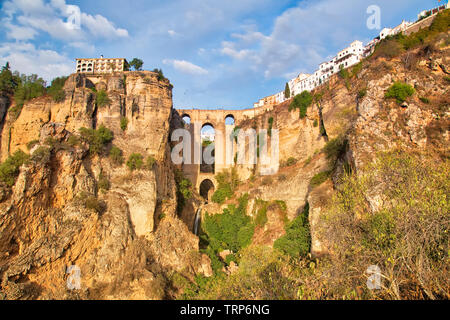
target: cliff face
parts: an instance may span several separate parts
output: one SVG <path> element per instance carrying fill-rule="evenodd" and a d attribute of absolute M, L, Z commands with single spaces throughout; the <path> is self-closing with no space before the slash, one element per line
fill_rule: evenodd
<path fill-rule="evenodd" d="M 156 74 L 149 72 L 129 72 L 116 75 L 96 77 L 72 75 L 65 84 L 66 100 L 57 104 L 44 97 L 25 104 L 17 120 L 7 118 L 2 133 L 2 157 L 19 149 L 27 151 L 27 143 L 36 140 L 40 141 L 31 150 L 31 155 L 41 147 L 50 151 L 44 157 L 33 158 L 22 167 L 16 183 L 10 190 L 2 187 L 2 201 L 0 205 L 0 268 L 2 297 L 9 299 L 42 298 L 157 299 L 168 298 L 172 295 L 168 278 L 174 272 L 183 271 L 188 277 L 198 273 L 209 275 L 210 271 L 208 258 L 198 253 L 198 240 L 176 216 L 176 188 L 169 151 L 168 139 L 172 108 L 171 85 L 166 81 L 159 81 Z M 70 145 L 68 141 L 81 127 L 95 128 L 101 125 L 110 128 L 114 134 L 113 144 L 122 149 L 125 160 L 132 153 L 140 153 L 145 156 L 151 156 L 157 161 L 152 169 L 132 173 L 123 165 L 118 167 L 106 156 L 92 156 L 85 144 Z M 82 287 L 75 297 L 66 287 L 67 271 L 72 264 L 81 268 Z M 107 92 L 110 104 L 98 108 L 93 88 Z M 100 176 L 109 179 L 110 189 L 100 191 Z M 121 118 L 128 118 L 128 127 L 124 132 L 120 127 Z M 48 146 L 49 136 L 52 143 Z"/>

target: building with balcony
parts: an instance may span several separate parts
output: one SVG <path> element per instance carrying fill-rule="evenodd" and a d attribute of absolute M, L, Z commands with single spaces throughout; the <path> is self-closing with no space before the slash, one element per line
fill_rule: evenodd
<path fill-rule="evenodd" d="M 126 59 L 122 58 L 104 58 L 102 57 L 98 59 L 76 59 L 76 73 L 86 73 L 95 74 L 110 73 L 120 71 L 124 71 L 128 70 L 128 63 Z"/>

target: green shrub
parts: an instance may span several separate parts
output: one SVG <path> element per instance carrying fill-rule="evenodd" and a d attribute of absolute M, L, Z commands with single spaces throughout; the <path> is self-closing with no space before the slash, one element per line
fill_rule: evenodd
<path fill-rule="evenodd" d="M 313 100 L 311 93 L 307 91 L 304 91 L 300 94 L 295 96 L 289 107 L 289 111 L 296 110 L 294 109 L 299 109 L 300 114 L 300 118 L 305 118 L 307 114 L 307 108 L 312 104 Z"/>
<path fill-rule="evenodd" d="M 316 118 L 313 123 L 314 128 L 315 127 L 318 127 L 318 121 Z"/>
<path fill-rule="evenodd" d="M 44 164 L 49 162 L 51 158 L 51 149 L 43 146 L 41 146 L 34 151 L 31 157 L 31 160 L 38 163 Z"/>
<path fill-rule="evenodd" d="M 107 144 L 113 140 L 113 135 L 112 131 L 102 125 L 96 130 L 84 128 L 79 129 L 81 139 L 85 142 L 89 144 L 89 149 L 92 155 L 93 153 L 98 155 L 104 152 Z"/>
<path fill-rule="evenodd" d="M 82 192 L 78 195 L 77 199 L 86 209 L 95 211 L 96 213 L 101 214 L 105 212 L 107 207 L 105 202 L 100 200 L 94 195 L 90 194 L 86 192 Z"/>
<path fill-rule="evenodd" d="M 35 146 L 39 144 L 39 140 L 33 140 L 27 143 L 27 149 L 30 150 Z"/>
<path fill-rule="evenodd" d="M 232 168 L 231 170 L 226 170 L 216 175 L 216 180 L 218 183 L 217 189 L 212 197 L 212 201 L 216 203 L 220 204 L 224 203 L 226 199 L 228 199 L 232 197 L 236 188 L 239 184 L 239 178 L 236 169 Z"/>
<path fill-rule="evenodd" d="M 142 169 L 142 168 L 144 164 L 144 158 L 141 154 L 137 153 L 134 153 L 130 155 L 126 164 L 131 171 L 138 170 Z"/>
<path fill-rule="evenodd" d="M 23 103 L 21 104 L 12 106 L 8 109 L 8 113 L 10 116 L 12 120 L 16 120 L 19 117 L 23 107 Z"/>
<path fill-rule="evenodd" d="M 222 204 L 226 201 L 225 200 L 232 197 L 234 193 L 230 185 L 223 185 L 217 189 L 213 195 L 211 200 L 216 203 L 221 204 Z"/>
<path fill-rule="evenodd" d="M 110 182 L 106 176 L 101 172 L 98 178 L 98 189 L 100 190 L 107 191 L 109 190 L 111 186 Z"/>
<path fill-rule="evenodd" d="M 292 257 L 297 258 L 301 256 L 305 256 L 309 254 L 311 246 L 311 238 L 309 224 L 309 205 L 308 202 L 305 206 L 304 211 L 294 220 L 285 227 L 286 233 L 284 236 L 276 240 L 274 244 L 274 248 L 279 250 L 284 253 Z"/>
<path fill-rule="evenodd" d="M 80 140 L 77 136 L 73 135 L 72 135 L 68 138 L 67 143 L 68 145 L 72 147 L 75 147 L 79 145 L 80 144 Z"/>
<path fill-rule="evenodd" d="M 164 75 L 162 69 L 158 69 L 156 68 L 152 71 L 156 73 L 157 73 L 157 77 L 158 81 L 168 81 L 168 80 Z"/>
<path fill-rule="evenodd" d="M 237 263 L 238 261 L 238 260 L 235 254 L 230 254 L 228 255 L 227 255 L 225 259 L 225 263 L 229 266 L 231 263 L 232 262 Z"/>
<path fill-rule="evenodd" d="M 268 221 L 267 212 L 269 204 L 268 202 L 262 200 L 258 200 L 256 203 L 257 208 L 258 208 L 255 219 L 255 225 L 261 227 L 263 227 L 267 222 Z"/>
<path fill-rule="evenodd" d="M 24 103 L 30 100 L 45 95 L 45 81 L 37 75 L 33 73 L 30 77 L 23 74 L 19 76 L 21 77 L 18 85 L 15 89 L 14 95 L 14 99 L 17 107 L 21 109 Z"/>
<path fill-rule="evenodd" d="M 122 131 L 126 131 L 128 126 L 129 121 L 128 120 L 126 117 L 121 117 L 120 124 L 120 128 L 121 126 Z"/>
<path fill-rule="evenodd" d="M 334 168 L 338 159 L 346 152 L 348 144 L 348 140 L 343 136 L 339 136 L 336 138 L 331 140 L 327 143 L 323 149 L 328 161 L 331 168 Z"/>
<path fill-rule="evenodd" d="M 280 166 L 283 167 L 289 167 L 294 165 L 297 164 L 298 160 L 296 158 L 292 157 L 289 158 L 285 161 L 282 162 Z"/>
<path fill-rule="evenodd" d="M 176 185 L 177 191 L 177 213 L 181 213 L 185 205 L 186 201 L 192 198 L 192 184 L 190 180 L 184 177 L 183 172 L 180 170 L 176 170 L 174 174 L 175 178 Z"/>
<path fill-rule="evenodd" d="M 354 76 L 358 75 L 361 71 L 363 67 L 363 63 L 361 62 L 359 63 L 354 66 L 353 65 L 352 72 L 352 76 Z"/>
<path fill-rule="evenodd" d="M 341 78 L 345 80 L 350 78 L 350 74 L 348 70 L 343 67 L 343 65 L 341 65 L 339 73 L 338 73 Z"/>
<path fill-rule="evenodd" d="M 156 159 L 152 156 L 148 156 L 145 161 L 145 168 L 148 170 L 152 170 L 154 166 L 155 162 L 156 164 Z"/>
<path fill-rule="evenodd" d="M 124 163 L 124 159 L 122 150 L 119 148 L 113 145 L 110 151 L 110 157 L 113 163 L 117 165 L 121 165 Z"/>
<path fill-rule="evenodd" d="M 328 180 L 331 175 L 332 172 L 330 171 L 325 171 L 315 175 L 311 180 L 310 183 L 311 188 L 314 188 L 321 185 L 322 184 L 327 180 Z"/>
<path fill-rule="evenodd" d="M 367 95 L 367 88 L 364 88 L 358 91 L 358 98 L 361 99 Z"/>
<path fill-rule="evenodd" d="M 430 103 L 430 100 L 428 98 L 424 97 L 421 97 L 419 98 L 423 103 L 428 104 Z"/>
<path fill-rule="evenodd" d="M 448 82 L 450 83 L 450 76 L 445 76 L 444 79 Z"/>
<path fill-rule="evenodd" d="M 16 89 L 20 82 L 20 77 L 19 77 L 11 72 L 9 63 L 7 62 L 2 68 L 0 75 L 0 93 L 6 96 L 14 94 L 15 89 Z"/>
<path fill-rule="evenodd" d="M 246 212 L 248 200 L 248 193 L 239 199 L 239 205 L 237 208 L 233 205 L 228 206 L 228 208 L 224 209 L 222 214 L 212 215 L 206 214 L 202 227 L 207 237 L 208 246 L 209 246 L 214 255 L 224 250 L 230 250 L 236 253 L 241 249 L 249 245 L 254 233 L 254 226 L 251 222 L 251 218 L 245 214 Z"/>
<path fill-rule="evenodd" d="M 102 90 L 101 90 L 96 93 L 96 103 L 98 107 L 103 107 L 111 104 L 112 101 L 110 100 L 106 91 Z"/>
<path fill-rule="evenodd" d="M 48 94 L 52 97 L 55 102 L 61 102 L 65 100 L 65 92 L 63 88 L 68 77 L 58 77 L 53 80 L 50 87 L 47 90 Z"/>
<path fill-rule="evenodd" d="M 275 202 L 282 211 L 287 211 L 287 205 L 285 201 L 280 200 L 276 200 Z"/>
<path fill-rule="evenodd" d="M 8 157 L 6 161 L 0 165 L 0 181 L 6 184 L 7 186 L 12 187 L 15 183 L 18 176 L 20 172 L 20 167 L 28 161 L 29 156 L 22 151 L 20 150 Z"/>
<path fill-rule="evenodd" d="M 385 95 L 386 99 L 392 98 L 396 99 L 397 103 L 401 104 L 406 101 L 407 98 L 411 96 L 415 93 L 415 89 L 411 86 L 405 83 L 399 82 L 397 81 L 388 89 Z"/>

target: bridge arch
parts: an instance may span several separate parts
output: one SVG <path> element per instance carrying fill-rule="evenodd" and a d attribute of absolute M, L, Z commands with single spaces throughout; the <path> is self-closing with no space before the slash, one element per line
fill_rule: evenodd
<path fill-rule="evenodd" d="M 207 202 L 211 201 L 213 195 L 215 191 L 215 188 L 214 183 L 212 180 L 208 179 L 204 179 L 201 183 L 199 187 L 199 193 L 205 200 Z"/>
<path fill-rule="evenodd" d="M 184 113 L 181 118 L 182 118 L 182 119 L 186 125 L 190 125 L 191 123 L 191 118 L 189 114 L 185 113 Z"/>
<path fill-rule="evenodd" d="M 209 122 L 207 122 L 202 125 L 202 128 L 200 134 L 201 135 L 200 139 L 202 147 L 202 162 L 200 166 L 200 173 L 210 173 L 215 174 L 215 159 L 207 159 L 207 155 L 212 155 L 210 156 L 215 157 L 215 147 L 211 151 L 211 144 L 215 144 L 216 133 L 214 125 Z"/>
<path fill-rule="evenodd" d="M 227 116 L 226 114 L 225 120 L 225 124 L 228 125 L 235 125 L 235 120 L 236 122 L 234 115 L 232 114 L 228 114 Z"/>

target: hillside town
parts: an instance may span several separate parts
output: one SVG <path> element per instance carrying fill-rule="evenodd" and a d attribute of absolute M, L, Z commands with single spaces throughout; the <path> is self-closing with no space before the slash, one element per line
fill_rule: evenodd
<path fill-rule="evenodd" d="M 279 92 L 273 95 L 261 99 L 254 104 L 254 108 L 265 107 L 272 107 L 277 104 L 281 103 L 298 94 L 304 91 L 311 91 L 329 80 L 331 76 L 337 73 L 342 69 L 348 68 L 359 63 L 365 58 L 371 55 L 375 49 L 376 45 L 382 40 L 390 36 L 394 36 L 401 33 L 408 35 L 411 33 L 416 32 L 421 28 L 428 26 L 427 21 L 431 21 L 431 18 L 441 11 L 449 8 L 449 3 L 429 10 L 422 11 L 418 15 L 418 20 L 414 23 L 405 21 L 393 28 L 383 28 L 377 37 L 364 46 L 362 42 L 357 40 L 351 43 L 350 46 L 342 50 L 334 57 L 330 60 L 320 64 L 318 70 L 311 74 L 300 73 L 297 77 L 288 81 L 290 96 L 286 98 L 285 91 Z"/>

